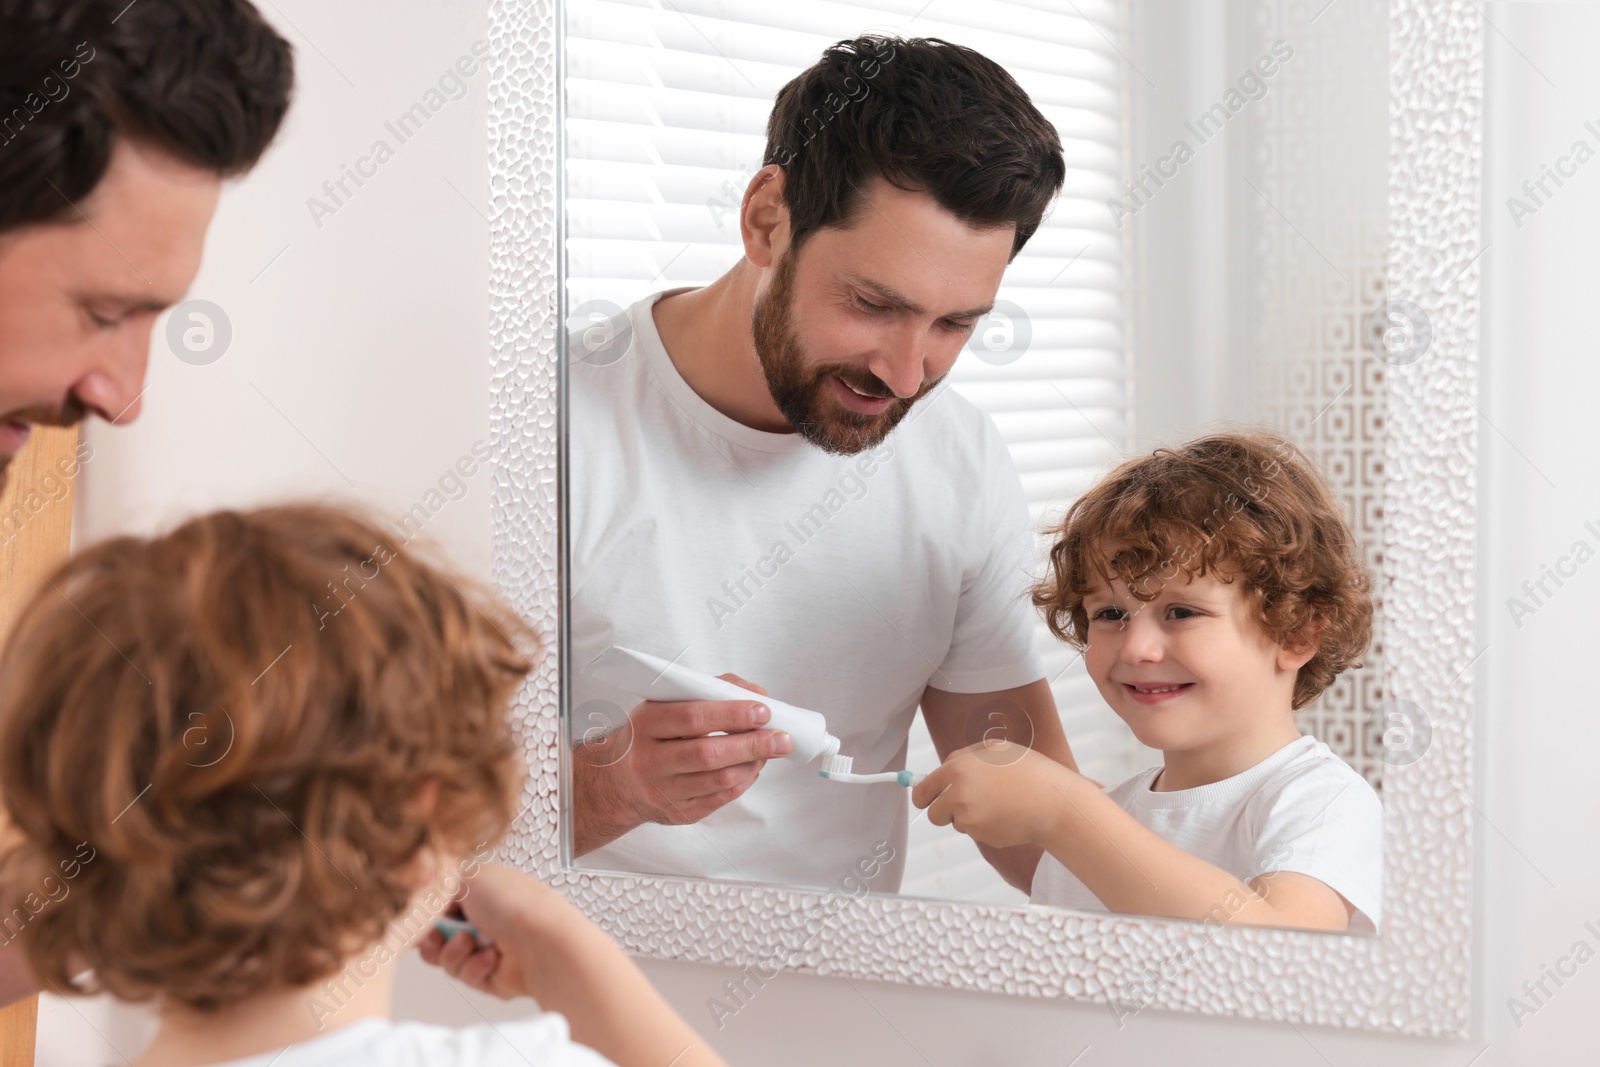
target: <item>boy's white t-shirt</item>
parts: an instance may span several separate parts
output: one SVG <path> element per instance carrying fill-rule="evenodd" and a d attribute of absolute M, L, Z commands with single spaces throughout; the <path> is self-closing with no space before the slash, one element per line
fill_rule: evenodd
<path fill-rule="evenodd" d="M 909 728 L 926 686 L 963 694 L 1019 687 L 1044 677 L 1027 590 L 1033 551 L 1027 502 L 1006 446 L 990 417 L 944 383 L 922 398 L 878 448 L 851 457 L 828 454 L 795 433 L 768 433 L 736 422 L 705 402 L 680 375 L 660 340 L 651 312 L 659 293 L 637 302 L 607 328 L 622 333 L 592 359 L 575 332 L 569 355 L 572 704 L 574 737 L 604 729 L 639 701 L 586 675 L 582 667 L 615 643 L 713 674 L 735 673 L 791 704 L 820 711 L 860 773 L 904 768 Z M 644 825 L 580 859 L 585 867 L 826 887 L 864 877 L 872 889 L 896 890 L 903 870 L 908 812 L 907 791 L 895 785 L 845 785 L 820 778 L 818 765 L 771 759 L 745 794 L 694 825 Z"/>
<path fill-rule="evenodd" d="M 1353 933 L 1375 933 L 1381 920 L 1383 867 L 1383 808 L 1372 786 L 1322 742 L 1304 735 L 1244 772 L 1215 783 L 1184 790 L 1157 793 L 1150 788 L 1162 767 L 1148 768 L 1106 793 L 1147 828 L 1174 845 L 1248 882 L 1265 873 L 1288 870 L 1316 878 L 1340 894 L 1354 909 L 1348 930 Z M 1108 910 L 1070 870 L 1046 852 L 1036 869 L 1029 902 L 1095 912 Z"/>
<path fill-rule="evenodd" d="M 595 1051 L 571 1041 L 566 1018 L 558 1013 L 543 1013 L 527 1020 L 456 1028 L 379 1018 L 363 1019 L 313 1039 L 277 1051 L 216 1064 L 212 1067 L 388 1067 L 616 1067 L 612 1062 Z"/>

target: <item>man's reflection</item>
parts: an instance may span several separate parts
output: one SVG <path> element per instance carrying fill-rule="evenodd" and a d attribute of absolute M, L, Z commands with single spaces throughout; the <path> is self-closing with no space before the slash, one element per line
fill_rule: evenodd
<path fill-rule="evenodd" d="M 781 91 L 769 121 L 765 165 L 750 182 L 739 211 L 743 258 L 709 286 L 646 296 L 611 325 L 626 342 L 591 360 L 581 332 L 570 340 L 572 707 L 577 710 L 572 806 L 575 851 L 588 867 L 826 886 L 874 855 L 873 889 L 899 887 L 909 807 L 900 786 L 834 784 L 788 759 L 782 733 L 762 729 L 758 686 L 748 702 L 645 704 L 583 675 L 582 666 L 616 643 L 709 673 L 737 672 L 790 703 L 822 711 L 860 772 L 903 768 L 909 729 L 919 704 L 941 757 L 994 732 L 997 706 L 1007 735 L 1070 767 L 1072 760 L 1036 650 L 1026 593 L 1032 549 L 1026 498 L 1006 446 L 989 417 L 942 384 L 979 317 L 992 307 L 1005 267 L 1035 232 L 1064 179 L 1059 135 L 1005 70 L 972 50 L 938 41 L 866 37 L 837 44 Z M 1030 886 L 1038 848 L 984 849 L 1012 885 Z"/>

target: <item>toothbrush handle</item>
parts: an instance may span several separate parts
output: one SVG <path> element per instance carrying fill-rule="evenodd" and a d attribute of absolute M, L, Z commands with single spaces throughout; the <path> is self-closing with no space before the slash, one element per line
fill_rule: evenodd
<path fill-rule="evenodd" d="M 456 919 L 446 916 L 440 916 L 434 919 L 433 925 L 447 941 L 459 932 L 465 931 L 476 941 L 481 945 L 487 946 L 488 942 L 484 939 L 475 925 L 465 921 Z"/>
<path fill-rule="evenodd" d="M 832 773 L 825 770 L 820 773 L 823 778 L 847 783 L 864 784 L 895 784 L 905 787 L 914 787 L 928 776 L 923 773 L 916 773 L 906 770 L 895 772 L 881 772 L 868 774 L 842 773 Z"/>

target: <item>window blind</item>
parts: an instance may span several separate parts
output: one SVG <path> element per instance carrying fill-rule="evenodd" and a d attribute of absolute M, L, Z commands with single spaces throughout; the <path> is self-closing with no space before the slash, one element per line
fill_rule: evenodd
<path fill-rule="evenodd" d="M 1122 0 L 1015 0 L 977 5 L 958 0 L 875 0 L 862 4 L 798 0 L 567 0 L 565 31 L 565 157 L 568 308 L 624 306 L 657 289 L 709 283 L 741 256 L 736 213 L 746 184 L 761 165 L 767 119 L 777 91 L 835 41 L 868 32 L 940 38 L 974 48 L 1007 68 L 1061 135 L 1067 166 L 1064 189 L 1035 236 L 1008 268 L 993 314 L 980 323 L 951 374 L 952 386 L 992 416 L 1015 460 L 1037 530 L 1079 495 L 1126 449 L 1128 428 L 1123 317 L 1123 243 L 1105 204 L 1119 194 L 1123 170 Z M 1073 652 L 1056 641 L 1040 622 L 1037 639 L 1068 735 L 1087 774 L 1125 776 L 1127 731 L 1106 709 Z M 1014 901 L 1020 896 L 1001 883 L 968 840 L 916 820 L 904 891 L 948 898 Z M 909 766 L 926 769 L 938 759 L 918 718 Z"/>

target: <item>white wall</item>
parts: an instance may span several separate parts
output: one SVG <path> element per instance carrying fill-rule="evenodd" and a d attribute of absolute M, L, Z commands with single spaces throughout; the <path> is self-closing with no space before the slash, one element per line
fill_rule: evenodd
<path fill-rule="evenodd" d="M 487 69 L 480 69 L 452 98 L 441 92 L 442 106 L 404 143 L 386 127 L 424 97 L 477 41 L 487 53 L 485 5 L 467 0 L 358 0 L 332 5 L 303 0 L 259 5 L 296 48 L 299 85 L 286 126 L 258 170 L 227 190 L 210 235 L 204 264 L 190 295 L 219 304 L 233 324 L 232 346 L 215 362 L 197 367 L 176 358 L 168 344 L 165 316 L 156 328 L 143 416 L 130 427 L 90 426 L 95 455 L 80 488 L 79 539 L 164 526 L 192 511 L 293 496 L 356 495 L 396 516 L 414 506 L 457 459 L 488 434 L 488 285 Z M 468 496 L 439 510 L 426 528 L 470 568 L 487 577 L 490 534 L 486 473 L 480 471 Z M 322 188 L 368 157 L 380 138 L 394 151 L 360 187 L 347 177 L 339 206 Z M 335 211 L 314 217 L 308 203 L 314 196 Z"/>
<path fill-rule="evenodd" d="M 731 1063 L 779 1067 L 829 1061 L 891 1065 L 1033 1064 L 1096 1065 L 1269 1063 L 1439 1067 L 1578 1064 L 1597 1060 L 1600 959 L 1589 963 L 1518 1029 L 1505 1001 L 1586 935 L 1585 921 L 1600 923 L 1600 786 L 1592 769 L 1600 744 L 1600 700 L 1591 671 L 1600 562 L 1591 561 L 1518 628 L 1505 600 L 1566 551 L 1600 515 L 1591 412 L 1600 384 L 1589 313 L 1600 285 L 1600 162 L 1591 162 L 1518 228 L 1504 199 L 1582 138 L 1600 147 L 1582 123 L 1600 119 L 1600 73 L 1587 49 L 1600 35 L 1600 13 L 1581 5 L 1489 4 L 1488 52 L 1480 521 L 1480 790 L 1478 927 L 1481 1018 L 1477 1039 L 1439 1042 L 1144 1012 L 1120 1030 L 1102 1007 L 782 975 L 712 1038 Z M 179 511 L 295 492 L 349 492 L 335 465 L 366 495 L 398 511 L 409 506 L 472 441 L 486 433 L 485 224 L 441 178 L 477 199 L 484 188 L 483 80 L 469 100 L 452 104 L 320 233 L 311 226 L 303 201 L 484 32 L 481 9 L 419 0 L 320 7 L 307 0 L 277 2 L 333 63 L 302 44 L 302 91 L 288 137 L 258 174 L 227 197 L 196 292 L 228 307 L 239 333 L 234 350 L 211 368 L 191 368 L 157 352 L 146 416 L 135 429 L 96 432 L 97 459 L 84 476 L 83 534 L 152 526 Z M 81 1009 L 132 1054 L 140 1023 L 93 1006 L 46 1004 L 40 1063 L 103 1063 L 112 1051 L 84 1049 Z M 434 531 L 463 564 L 484 569 L 490 521 L 483 480 L 439 516 Z M 645 962 L 646 971 L 695 1025 L 711 1028 L 706 1002 L 733 972 L 699 965 Z M 420 965 L 404 970 L 396 1008 L 409 1016 L 477 1022 L 480 997 L 468 1006 Z M 328 462 L 260 400 L 254 381 L 328 458 Z M 249 280 L 285 242 L 292 249 L 252 287 Z"/>
<path fill-rule="evenodd" d="M 386 127 L 425 95 L 487 32 L 486 5 L 478 0 L 274 0 L 257 6 L 297 48 L 298 95 L 282 134 L 258 169 L 225 192 L 191 296 L 220 305 L 233 326 L 232 344 L 216 362 L 198 367 L 177 359 L 166 342 L 166 318 L 157 323 L 142 417 L 125 429 L 93 424 L 87 432 L 96 454 L 79 479 L 76 540 L 81 543 L 121 531 L 149 532 L 197 511 L 293 497 L 356 497 L 395 517 L 422 501 L 450 466 L 488 433 L 488 278 L 487 69 L 481 69 L 403 144 Z M 95 1003 L 46 999 L 42 1007 L 38 1063 L 53 1065 L 121 1063 L 149 1038 L 145 1019 Z M 491 537 L 487 468 L 472 479 L 465 495 L 440 507 L 423 529 L 464 569 L 488 580 Z M 318 226 L 307 204 L 345 166 L 354 167 L 381 137 L 395 152 L 361 188 L 346 178 L 350 197 Z"/>

